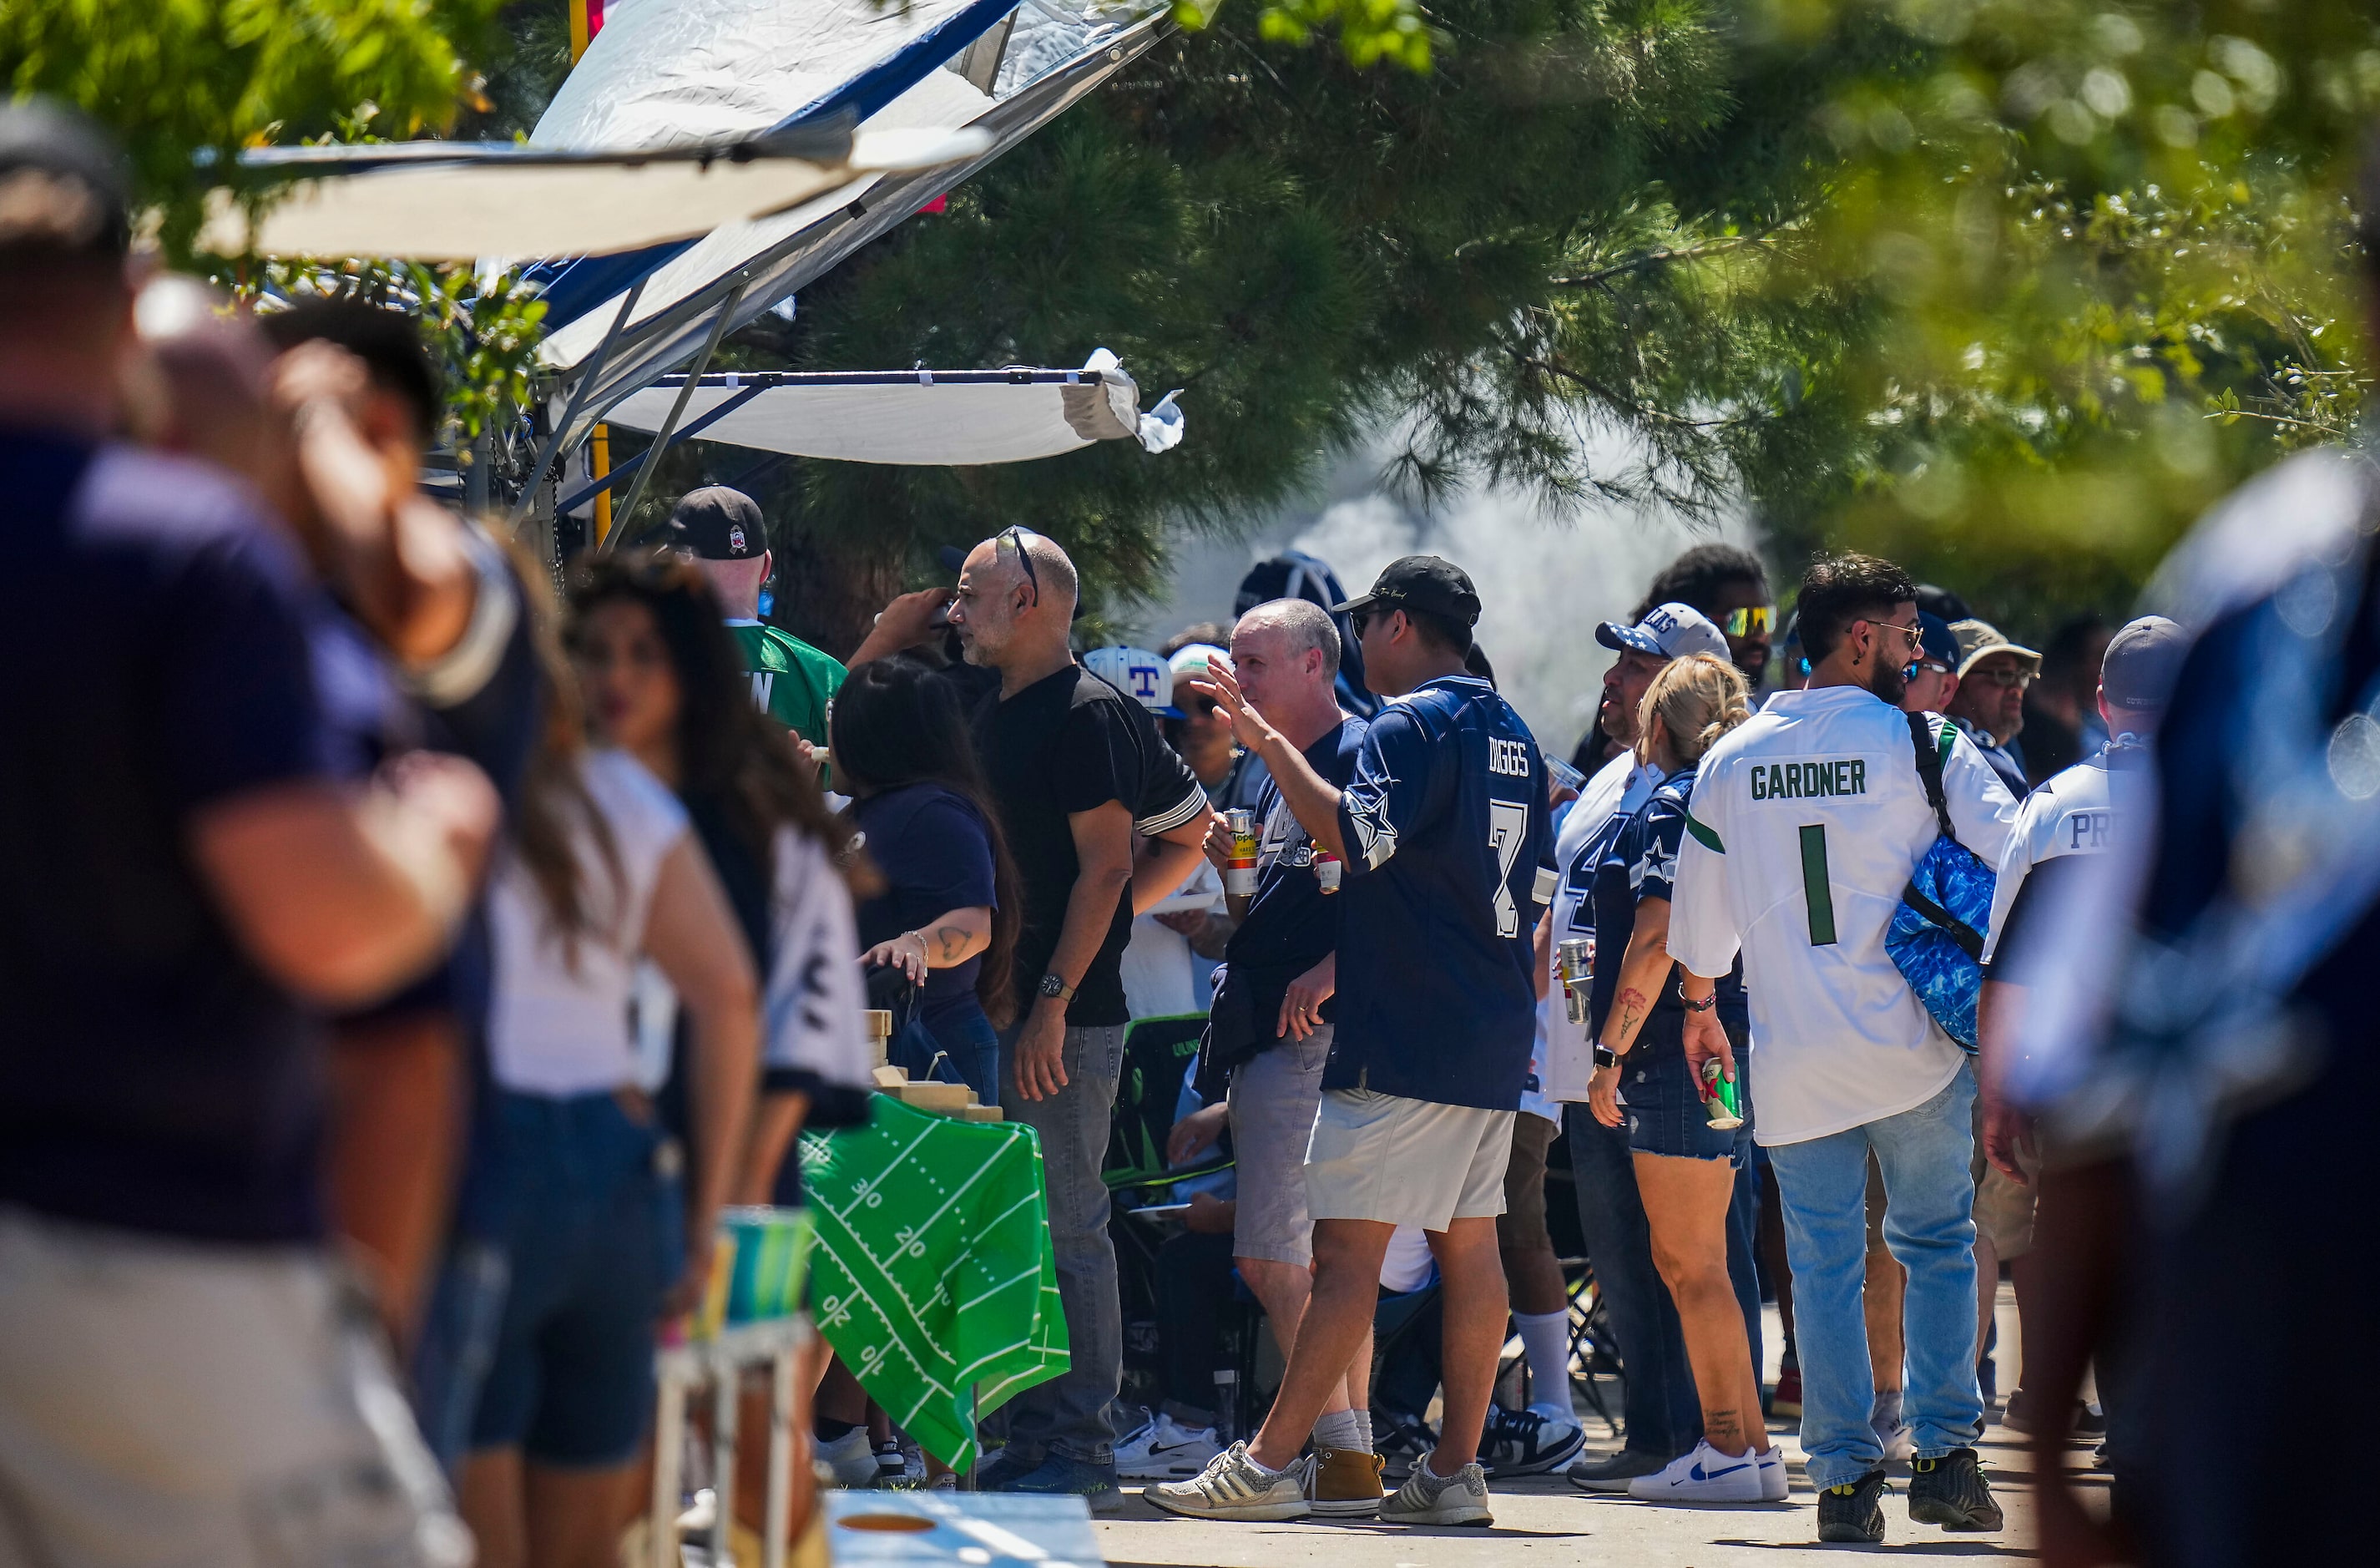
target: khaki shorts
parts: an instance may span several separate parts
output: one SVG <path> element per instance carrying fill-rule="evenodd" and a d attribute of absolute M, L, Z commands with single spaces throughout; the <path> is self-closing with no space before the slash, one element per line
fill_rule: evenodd
<path fill-rule="evenodd" d="M 1305 1162 L 1321 1095 L 1321 1078 L 1334 1031 L 1326 1024 L 1304 1041 L 1285 1039 L 1245 1063 L 1233 1074 L 1228 1099 L 1237 1175 L 1233 1256 L 1304 1266 L 1311 1263 L 1312 1222 L 1308 1216 Z"/>
<path fill-rule="evenodd" d="M 2028 1179 L 2021 1184 L 1988 1163 L 1977 1184 L 1973 1216 L 1979 1237 L 1987 1241 L 2003 1262 L 2027 1254 L 2033 1246 L 2037 1185 L 2042 1163 L 2035 1151 L 2020 1144 L 2016 1161 Z"/>
<path fill-rule="evenodd" d="M 1524 1254 L 1541 1250 L 1550 1251 L 1546 1195 L 1548 1149 L 1560 1130 L 1558 1124 L 1532 1113 L 1520 1112 L 1513 1123 L 1510 1155 L 1504 1180 L 1505 1210 L 1498 1219 L 1499 1246 L 1503 1252 Z"/>
<path fill-rule="evenodd" d="M 1321 1097 L 1305 1168 L 1309 1211 L 1313 1219 L 1360 1219 L 1443 1232 L 1454 1219 L 1491 1218 L 1504 1211 L 1504 1185 L 1516 1112 L 1437 1103 L 1361 1089 L 1329 1089 Z"/>
<path fill-rule="evenodd" d="M 301 1246 L 253 1247 L 194 1243 L 63 1223 L 10 1209 L 0 1210 L 0 1563 L 70 1568 L 178 1563 L 239 1568 L 370 1563 L 376 1568 L 463 1568 L 474 1551 L 386 1363 L 368 1309 L 323 1253 Z"/>

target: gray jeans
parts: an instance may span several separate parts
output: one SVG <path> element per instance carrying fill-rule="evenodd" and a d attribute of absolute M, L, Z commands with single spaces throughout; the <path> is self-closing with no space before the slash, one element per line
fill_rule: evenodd
<path fill-rule="evenodd" d="M 1089 1464 L 1111 1464 L 1114 1429 L 1111 1409 L 1121 1389 L 1122 1330 L 1115 1257 L 1108 1228 L 1110 1200 L 1101 1175 L 1121 1068 L 1125 1027 L 1069 1027 L 1063 1034 L 1062 1063 L 1068 1082 L 1056 1095 L 1038 1101 L 1024 1100 L 1015 1090 L 1012 1052 L 1017 1030 L 1003 1031 L 1001 1041 L 1001 1102 L 1009 1120 L 1035 1128 L 1040 1140 L 1056 1273 L 1071 1347 L 1069 1371 L 1022 1392 L 1007 1406 L 1010 1453 L 1037 1462 L 1050 1452 Z"/>

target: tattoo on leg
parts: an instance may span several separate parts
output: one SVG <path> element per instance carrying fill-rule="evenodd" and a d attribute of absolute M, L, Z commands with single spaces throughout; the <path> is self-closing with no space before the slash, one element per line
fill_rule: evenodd
<path fill-rule="evenodd" d="M 1741 1413 L 1731 1409 L 1706 1411 L 1705 1415 L 1706 1437 L 1713 1446 L 1724 1453 L 1740 1449 L 1747 1440 Z"/>

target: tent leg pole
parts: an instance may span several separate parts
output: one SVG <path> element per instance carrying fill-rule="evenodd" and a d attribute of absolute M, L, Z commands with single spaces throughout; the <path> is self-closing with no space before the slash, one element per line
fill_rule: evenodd
<path fill-rule="evenodd" d="M 615 511 L 615 525 L 605 545 L 607 553 L 617 540 L 632 527 L 635 511 L 651 481 L 660 458 L 671 442 L 697 384 L 725 334 L 729 321 L 745 289 L 740 284 L 726 295 L 702 347 L 687 372 L 669 414 L 646 454 L 646 457 L 626 503 Z"/>
<path fill-rule="evenodd" d="M 610 328 L 575 386 L 563 416 L 544 438 L 521 494 L 507 517 L 507 531 L 516 530 L 549 466 L 552 463 L 564 437 L 587 401 L 641 295 L 646 280 L 641 278 L 630 287 Z"/>

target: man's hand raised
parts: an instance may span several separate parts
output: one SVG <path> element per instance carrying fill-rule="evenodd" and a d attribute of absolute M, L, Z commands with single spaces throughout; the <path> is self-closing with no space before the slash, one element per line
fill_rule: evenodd
<path fill-rule="evenodd" d="M 1217 700 L 1231 722 L 1234 736 L 1243 747 L 1257 752 L 1272 733 L 1259 714 L 1249 705 L 1232 673 L 1219 661 L 1208 661 L 1205 679 L 1194 678 L 1187 683 L 1191 690 Z"/>

